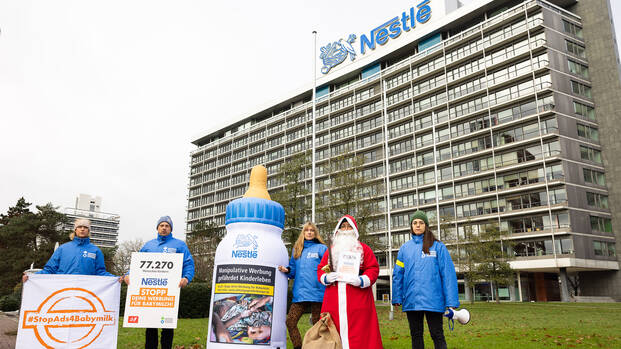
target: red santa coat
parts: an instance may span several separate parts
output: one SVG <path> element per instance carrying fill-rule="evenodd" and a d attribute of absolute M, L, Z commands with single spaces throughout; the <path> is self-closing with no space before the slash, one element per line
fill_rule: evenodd
<path fill-rule="evenodd" d="M 373 251 L 368 245 L 361 243 L 363 250 L 363 257 L 360 268 L 360 275 L 362 282 L 360 287 L 347 284 L 343 282 L 336 282 L 327 286 L 324 295 L 321 312 L 329 312 L 340 334 L 344 349 L 383 349 L 373 294 L 371 286 L 376 282 L 379 272 L 379 265 Z M 328 253 L 325 253 L 318 267 L 318 278 L 322 283 L 322 277 L 325 273 L 322 269 L 328 262 Z M 356 221 L 350 216 L 344 216 L 337 226 L 337 231 L 343 219 L 347 219 L 354 230 L 358 236 Z"/>

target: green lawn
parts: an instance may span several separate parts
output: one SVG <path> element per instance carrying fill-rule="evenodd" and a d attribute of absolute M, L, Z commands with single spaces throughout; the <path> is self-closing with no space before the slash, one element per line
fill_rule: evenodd
<path fill-rule="evenodd" d="M 472 317 L 471 322 L 464 326 L 456 324 L 453 332 L 449 331 L 445 321 L 445 334 L 449 348 L 539 348 L 546 347 L 587 348 L 591 347 L 602 348 L 621 348 L 621 304 L 559 303 L 476 303 L 462 305 L 470 310 Z M 411 348 L 407 319 L 400 310 L 395 310 L 395 320 L 388 321 L 389 307 L 377 304 L 378 314 L 384 347 L 388 349 L 399 348 Z M 175 332 L 175 349 L 205 348 L 208 319 L 181 319 Z M 120 327 L 118 348 L 144 348 L 144 329 L 128 329 Z M 310 327 L 307 313 L 299 322 L 299 327 L 303 334 Z M 433 348 L 433 344 L 425 328 L 425 339 L 426 347 Z"/>

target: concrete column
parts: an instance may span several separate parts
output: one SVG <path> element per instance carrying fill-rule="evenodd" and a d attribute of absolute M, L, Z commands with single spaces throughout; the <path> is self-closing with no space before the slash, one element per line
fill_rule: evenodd
<path fill-rule="evenodd" d="M 563 302 L 569 302 L 569 294 L 567 277 L 567 273 L 566 268 L 559 268 L 559 284 L 561 300 Z"/>
<path fill-rule="evenodd" d="M 519 298 L 519 302 L 523 302 L 522 286 L 521 283 L 521 275 L 519 271 L 517 273 L 518 290 Z"/>
<path fill-rule="evenodd" d="M 467 278 L 464 278 L 464 282 L 465 298 L 466 301 L 471 302 L 473 299 L 472 289 L 472 285 L 470 283 Z"/>

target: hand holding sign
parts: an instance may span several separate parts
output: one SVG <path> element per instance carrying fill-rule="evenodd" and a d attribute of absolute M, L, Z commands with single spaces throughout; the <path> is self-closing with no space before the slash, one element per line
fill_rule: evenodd
<path fill-rule="evenodd" d="M 125 276 L 125 280 L 128 285 L 126 304 L 124 327 L 155 328 L 176 328 L 180 289 L 188 284 L 188 279 L 181 277 L 183 255 L 179 253 L 147 253 L 133 252 L 131 261 L 130 274 Z"/>

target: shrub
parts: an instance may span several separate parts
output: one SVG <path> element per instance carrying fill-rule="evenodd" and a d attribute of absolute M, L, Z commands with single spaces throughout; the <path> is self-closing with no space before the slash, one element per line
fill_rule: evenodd
<path fill-rule="evenodd" d="M 210 308 L 211 294 L 210 285 L 206 283 L 194 282 L 181 289 L 181 295 L 179 307 L 179 318 L 201 318 L 208 317 Z"/>
<path fill-rule="evenodd" d="M 208 317 L 210 307 L 211 289 L 207 283 L 193 282 L 181 289 L 180 301 L 178 315 L 179 318 L 201 318 Z M 120 303 L 120 315 L 124 316 L 125 305 L 127 293 L 127 285 L 123 284 L 121 288 Z"/>
<path fill-rule="evenodd" d="M 0 311 L 14 311 L 19 309 L 20 305 L 20 296 L 13 293 L 5 296 L 0 297 Z"/>

